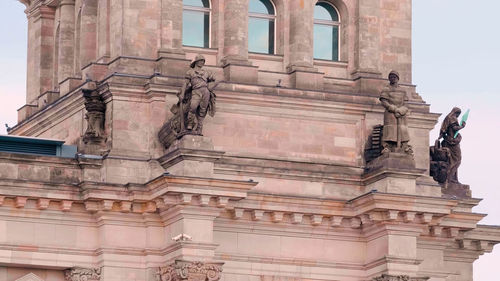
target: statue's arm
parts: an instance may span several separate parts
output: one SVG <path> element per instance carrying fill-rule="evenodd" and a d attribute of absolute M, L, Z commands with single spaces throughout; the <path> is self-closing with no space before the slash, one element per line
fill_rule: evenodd
<path fill-rule="evenodd" d="M 389 100 L 382 95 L 380 98 L 381 103 L 385 109 L 386 108 L 389 112 L 394 113 L 396 111 L 397 107 L 389 102 Z"/>
<path fill-rule="evenodd" d="M 452 130 L 455 132 L 460 130 L 464 128 L 466 124 L 464 121 L 462 125 L 458 125 L 460 124 L 457 122 L 456 122 L 452 124 Z"/>
<path fill-rule="evenodd" d="M 212 82 L 216 81 L 215 77 L 212 72 L 209 71 L 208 74 L 208 79 L 207 77 L 208 82 Z"/>
<path fill-rule="evenodd" d="M 184 98 L 185 94 L 185 92 L 186 91 L 188 84 L 189 86 L 190 81 L 189 77 L 185 77 L 187 78 L 185 79 L 183 85 L 179 94 L 179 100 L 181 103 Z"/>

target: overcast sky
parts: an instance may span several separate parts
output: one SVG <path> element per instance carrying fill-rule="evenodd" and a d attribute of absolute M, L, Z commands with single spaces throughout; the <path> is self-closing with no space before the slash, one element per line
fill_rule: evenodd
<path fill-rule="evenodd" d="M 473 211 L 490 214 L 480 223 L 500 225 L 500 181 L 496 179 L 500 158 L 500 146 L 497 142 L 500 138 L 500 115 L 496 114 L 500 107 L 500 0 L 479 0 L 475 1 L 453 0 L 413 0 L 413 83 L 417 85 L 417 90 L 426 102 L 431 104 L 431 111 L 446 114 L 455 106 L 471 110 L 467 126 L 462 132 L 463 140 L 461 145 L 463 158 L 459 173 L 460 181 L 471 185 L 473 197 L 485 199 Z M 13 127 L 17 119 L 17 109 L 24 105 L 25 93 L 27 23 L 23 5 L 13 0 L 0 0 L 0 134 L 5 133 L 4 122 Z M 474 265 L 475 281 L 498 281 L 498 268 L 500 264 L 500 246 L 496 246 L 495 253 L 483 255 Z M 439 135 L 435 129 L 431 135 L 431 142 Z"/>

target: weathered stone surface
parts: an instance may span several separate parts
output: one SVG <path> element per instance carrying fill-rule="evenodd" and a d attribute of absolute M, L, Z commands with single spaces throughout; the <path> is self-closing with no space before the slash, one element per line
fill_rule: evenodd
<path fill-rule="evenodd" d="M 313 59 L 313 16 L 315 0 L 274 0 L 276 36 L 274 54 L 248 53 L 248 0 L 210 0 L 209 48 L 183 46 L 183 9 L 181 0 L 120 0 L 26 1 L 28 21 L 28 70 L 27 105 L 19 110 L 19 123 L 10 134 L 60 139 L 78 145 L 87 131 L 85 100 L 81 93 L 87 80 L 97 81 L 100 100 L 107 108 L 97 116 L 105 120 L 105 152 L 101 155 L 79 155 L 75 160 L 0 152 L 0 280 L 15 281 L 32 273 L 46 281 L 64 281 L 64 269 L 102 267 L 99 281 L 164 281 L 170 272 L 182 280 L 318 281 L 323 280 L 361 280 L 373 278 L 423 280 L 422 276 L 451 281 L 471 280 L 472 262 L 500 241 L 499 227 L 477 225 L 484 215 L 471 212 L 480 200 L 453 198 L 448 192 L 456 188 L 442 189 L 429 175 L 429 133 L 438 119 L 411 84 L 411 0 L 328 1 L 336 6 L 340 19 L 340 62 Z M 186 135 L 172 141 L 167 150 L 157 136 L 163 124 L 174 116 L 169 110 L 176 103 L 190 63 L 199 53 L 205 57 L 206 69 L 226 81 L 217 88 L 217 115 L 205 122 L 203 137 Z M 368 145 L 374 126 L 383 122 L 384 109 L 378 99 L 387 81 L 382 76 L 397 68 L 408 103 L 407 130 L 415 158 L 394 151 L 376 159 L 365 156 L 365 148 L 378 155 L 382 149 Z M 83 272 L 73 278 L 96 276 Z"/>

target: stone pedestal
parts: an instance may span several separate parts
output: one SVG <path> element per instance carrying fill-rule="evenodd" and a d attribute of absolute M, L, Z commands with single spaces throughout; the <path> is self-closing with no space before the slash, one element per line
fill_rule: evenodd
<path fill-rule="evenodd" d="M 158 53 L 158 69 L 162 75 L 171 76 L 179 76 L 183 77 L 189 68 L 190 61 L 185 58 L 185 53 L 180 49 L 161 49 Z"/>
<path fill-rule="evenodd" d="M 253 83 L 257 83 L 258 79 L 258 67 L 252 65 L 248 62 L 242 61 L 224 60 L 223 63 L 224 63 L 223 67 L 224 79 L 227 81 L 239 83 L 245 83 L 249 84 Z"/>
<path fill-rule="evenodd" d="M 416 179 L 424 174 L 425 170 L 415 168 L 415 163 L 413 157 L 410 155 L 402 153 L 389 152 L 378 157 L 367 164 L 365 171 L 364 180 L 366 187 L 366 191 L 375 190 L 388 193 L 413 194 L 412 195 L 417 194 L 416 189 Z"/>
<path fill-rule="evenodd" d="M 316 68 L 308 67 L 294 66 L 287 67 L 291 77 L 291 84 L 293 88 L 309 90 L 323 90 L 323 84 L 324 73 L 318 72 Z"/>
<path fill-rule="evenodd" d="M 184 135 L 182 138 L 175 140 L 169 148 L 164 156 L 159 159 L 160 164 L 172 175 L 181 176 L 206 177 L 212 177 L 213 175 L 214 162 L 222 157 L 225 152 L 219 151 L 215 151 L 212 142 L 210 138 L 197 135 Z"/>
<path fill-rule="evenodd" d="M 458 183 L 443 183 L 445 184 L 441 184 L 441 189 L 443 196 L 443 197 L 456 199 L 454 198 L 471 198 L 471 191 L 469 185 L 466 185 Z"/>

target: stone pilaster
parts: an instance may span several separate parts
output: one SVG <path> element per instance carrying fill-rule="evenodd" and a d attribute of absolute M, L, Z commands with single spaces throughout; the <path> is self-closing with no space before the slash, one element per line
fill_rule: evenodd
<path fill-rule="evenodd" d="M 75 30 L 75 4 L 74 0 L 62 0 L 59 5 L 60 12 L 59 41 L 58 64 L 58 70 L 57 79 L 59 83 L 68 78 L 73 77 L 74 65 L 74 48 L 75 44 L 74 40 Z"/>
<path fill-rule="evenodd" d="M 43 5 L 39 5 L 34 7 L 29 7 L 26 11 L 28 19 L 28 40 L 27 87 L 26 104 L 36 104 L 37 97 L 41 94 L 52 89 L 53 83 L 53 73 L 54 31 L 54 27 L 55 9 L 51 7 Z"/>

